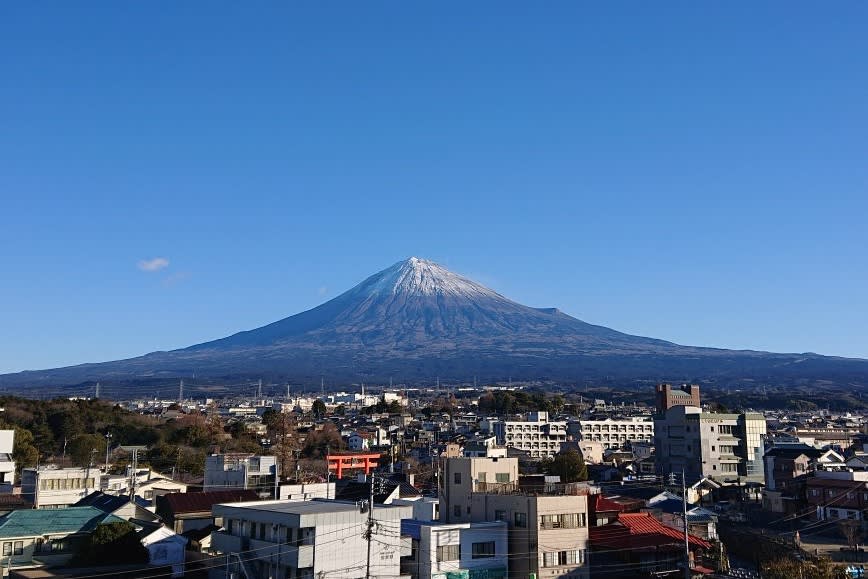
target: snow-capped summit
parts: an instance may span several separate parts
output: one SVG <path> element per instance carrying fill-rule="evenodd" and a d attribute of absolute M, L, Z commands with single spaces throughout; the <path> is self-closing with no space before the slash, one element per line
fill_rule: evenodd
<path fill-rule="evenodd" d="M 417 296 L 445 296 L 462 297 L 470 299 L 481 297 L 506 299 L 485 287 L 461 276 L 432 261 L 415 257 L 399 262 L 371 277 L 361 284 L 361 289 L 372 294 L 389 293 L 393 295 Z"/>

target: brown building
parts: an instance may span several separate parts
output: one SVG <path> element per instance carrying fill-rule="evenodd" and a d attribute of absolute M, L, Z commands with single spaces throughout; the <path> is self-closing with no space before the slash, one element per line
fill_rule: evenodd
<path fill-rule="evenodd" d="M 670 384 L 659 384 L 656 388 L 656 409 L 658 414 L 664 414 L 666 411 L 675 406 L 688 406 L 701 407 L 699 385 L 685 385 L 675 388 Z"/>
<path fill-rule="evenodd" d="M 212 524 L 222 525 L 222 521 L 215 521 L 211 511 L 214 504 L 255 501 L 260 499 L 256 491 L 252 489 L 238 489 L 236 490 L 212 491 L 193 493 L 172 493 L 156 497 L 156 513 L 167 526 L 179 534 L 206 527 Z"/>

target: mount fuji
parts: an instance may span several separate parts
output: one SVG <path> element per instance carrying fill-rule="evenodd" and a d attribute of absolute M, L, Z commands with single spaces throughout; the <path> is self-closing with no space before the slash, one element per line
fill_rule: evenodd
<path fill-rule="evenodd" d="M 603 378 L 622 380 L 694 379 L 709 378 L 733 381 L 748 379 L 822 379 L 842 383 L 868 384 L 868 360 L 829 357 L 812 354 L 786 354 L 683 346 L 657 339 L 635 336 L 581 321 L 554 308 L 539 309 L 521 305 L 473 281 L 456 274 L 431 261 L 412 257 L 377 273 L 341 295 L 317 307 L 253 330 L 177 350 L 153 353 L 130 359 L 0 376 L 0 386 L 7 387 L 72 384 L 93 381 L 128 383 L 194 376 L 213 379 L 266 378 L 276 381 L 362 380 L 369 381 L 395 379 L 407 383 L 439 377 L 452 380 L 544 379 L 573 382 Z"/>

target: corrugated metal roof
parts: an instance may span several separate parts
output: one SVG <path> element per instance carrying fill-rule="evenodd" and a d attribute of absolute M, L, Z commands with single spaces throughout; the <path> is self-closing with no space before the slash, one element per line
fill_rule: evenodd
<path fill-rule="evenodd" d="M 635 549 L 639 548 L 671 546 L 676 549 L 683 544 L 683 533 L 664 525 L 648 513 L 621 513 L 618 517 L 618 521 L 607 525 L 590 528 L 590 542 L 593 547 L 606 549 L 613 548 L 617 549 L 628 548 Z M 690 534 L 689 539 L 691 546 L 705 548 L 710 548 L 710 543 Z"/>
<path fill-rule="evenodd" d="M 67 534 L 92 531 L 97 525 L 105 523 L 124 522 L 122 519 L 90 506 L 55 509 L 20 510 L 11 512 L 0 519 L 0 538 L 31 537 L 54 534 Z"/>

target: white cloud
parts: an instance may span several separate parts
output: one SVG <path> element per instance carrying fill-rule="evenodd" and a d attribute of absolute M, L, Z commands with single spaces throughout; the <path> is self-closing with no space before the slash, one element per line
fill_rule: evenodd
<path fill-rule="evenodd" d="M 321 297 L 325 296 L 328 292 L 328 288 L 325 286 L 321 286 L 318 290 L 318 296 Z"/>
<path fill-rule="evenodd" d="M 161 257 L 156 257 L 151 259 L 139 261 L 137 265 L 138 269 L 145 272 L 156 272 L 168 267 L 169 263 L 168 259 Z"/>

